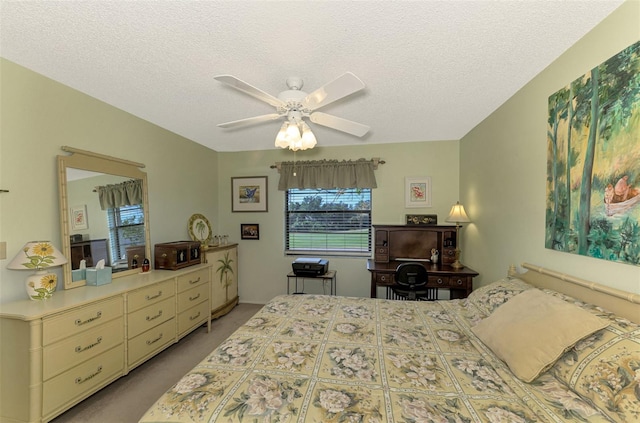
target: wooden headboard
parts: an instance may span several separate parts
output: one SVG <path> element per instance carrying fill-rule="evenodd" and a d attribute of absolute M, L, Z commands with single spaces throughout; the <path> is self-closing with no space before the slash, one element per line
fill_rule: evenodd
<path fill-rule="evenodd" d="M 597 305 L 631 321 L 640 324 L 640 294 L 634 294 L 592 282 L 524 262 L 521 266 L 529 270 L 523 273 L 516 273 L 515 265 L 509 268 L 509 276 L 513 276 L 523 280 L 528 283 L 539 288 L 547 288 L 570 296 L 585 302 Z"/>

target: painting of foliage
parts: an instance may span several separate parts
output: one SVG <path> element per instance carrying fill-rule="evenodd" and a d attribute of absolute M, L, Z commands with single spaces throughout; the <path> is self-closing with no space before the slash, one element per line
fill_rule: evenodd
<path fill-rule="evenodd" d="M 633 265 L 640 265 L 640 40 L 589 71 L 549 97 L 547 148 L 547 185 L 545 246 L 550 249 Z"/>

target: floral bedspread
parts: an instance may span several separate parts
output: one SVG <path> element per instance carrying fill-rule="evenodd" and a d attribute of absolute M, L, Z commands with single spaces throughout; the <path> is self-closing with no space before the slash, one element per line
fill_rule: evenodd
<path fill-rule="evenodd" d="M 548 373 L 529 385 L 512 376 L 507 366 L 477 340 L 469 328 L 487 313 L 483 308 L 468 300 L 415 302 L 328 296 L 294 295 L 276 297 L 186 375 L 148 410 L 140 422 L 422 422 L 596 422 L 611 421 Z"/>

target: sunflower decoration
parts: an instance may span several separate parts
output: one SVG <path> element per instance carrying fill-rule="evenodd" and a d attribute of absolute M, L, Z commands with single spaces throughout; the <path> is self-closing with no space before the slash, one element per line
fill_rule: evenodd
<path fill-rule="evenodd" d="M 52 244 L 48 242 L 39 242 L 31 247 L 25 247 L 23 251 L 28 261 L 21 264 L 25 267 L 31 269 L 38 269 L 48 267 L 54 264 L 55 256 L 55 250 Z"/>
<path fill-rule="evenodd" d="M 65 264 L 67 260 L 61 252 L 56 249 L 50 241 L 31 241 L 26 244 L 9 264 L 7 268 L 14 270 L 21 270 L 28 269 L 35 270 L 35 273 L 27 278 L 25 288 L 30 299 L 41 300 L 51 298 L 56 290 L 57 284 L 57 274 L 49 272 L 51 268 Z"/>

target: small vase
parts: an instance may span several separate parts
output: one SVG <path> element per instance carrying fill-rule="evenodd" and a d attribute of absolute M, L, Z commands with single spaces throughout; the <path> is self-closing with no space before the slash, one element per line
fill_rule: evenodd
<path fill-rule="evenodd" d="M 26 279 L 26 290 L 28 295 L 31 300 L 45 300 L 52 297 L 57 287 L 57 275 L 54 273 L 48 273 L 44 270 L 38 270 L 37 272 Z"/>

